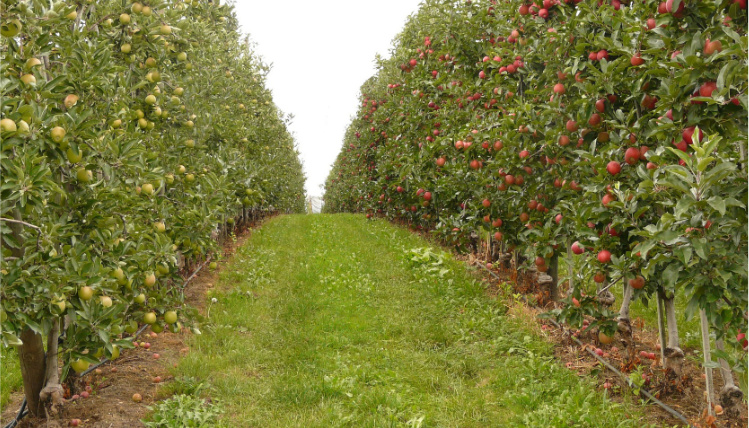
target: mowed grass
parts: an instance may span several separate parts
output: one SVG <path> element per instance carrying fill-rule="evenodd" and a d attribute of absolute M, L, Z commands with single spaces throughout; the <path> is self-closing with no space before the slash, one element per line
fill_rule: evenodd
<path fill-rule="evenodd" d="M 528 320 L 507 309 L 507 302 L 489 299 L 482 285 L 464 265 L 438 249 L 425 250 L 429 243 L 384 221 L 366 221 L 363 216 L 339 215 L 280 216 L 263 225 L 239 251 L 233 262 L 224 268 L 209 307 L 208 322 L 202 328 L 203 334 L 191 338 L 190 351 L 174 370 L 177 379 L 172 388 L 179 394 L 180 385 L 208 384 L 207 392 L 224 410 L 222 425 L 239 427 L 644 427 L 638 406 L 612 403 L 588 380 L 579 378 L 553 359 L 550 345 L 535 334 Z M 415 255 L 419 262 L 407 260 Z"/>
<path fill-rule="evenodd" d="M 20 366 L 17 353 L 13 348 L 5 348 L 0 345 L 0 411 L 4 411 L 6 406 L 10 400 L 11 393 L 22 390 L 23 386 L 20 370 Z"/>

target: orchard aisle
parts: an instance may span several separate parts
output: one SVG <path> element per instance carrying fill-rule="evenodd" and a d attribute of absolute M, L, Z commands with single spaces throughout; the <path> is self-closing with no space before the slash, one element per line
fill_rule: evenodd
<path fill-rule="evenodd" d="M 226 425 L 246 427 L 419 426 L 425 427 L 550 426 L 622 427 L 644 425 L 635 419 L 625 420 L 632 410 L 607 401 L 587 382 L 579 379 L 551 358 L 550 346 L 537 337 L 526 320 L 499 301 L 489 299 L 480 283 L 458 262 L 438 251 L 427 252 L 425 241 L 383 221 L 367 222 L 363 216 L 341 215 L 281 216 L 259 228 L 223 272 L 208 304 L 209 322 L 191 344 L 190 352 L 179 364 L 174 388 L 203 381 L 209 388 L 207 393 L 223 407 Z"/>

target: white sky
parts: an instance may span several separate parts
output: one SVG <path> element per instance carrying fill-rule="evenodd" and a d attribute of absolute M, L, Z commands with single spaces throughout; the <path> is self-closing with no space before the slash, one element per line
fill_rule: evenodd
<path fill-rule="evenodd" d="M 281 110 L 295 115 L 290 130 L 296 138 L 307 178 L 306 188 L 308 196 L 321 196 L 324 182 L 341 147 L 345 130 L 358 107 L 359 88 L 375 71 L 374 57 L 378 53 L 387 59 L 393 38 L 402 30 L 408 16 L 417 11 L 420 0 L 284 0 L 235 0 L 236 13 L 243 32 L 248 33 L 256 44 L 256 53 L 262 56 L 264 62 L 273 65 L 267 84 L 272 91 L 274 100 Z"/>

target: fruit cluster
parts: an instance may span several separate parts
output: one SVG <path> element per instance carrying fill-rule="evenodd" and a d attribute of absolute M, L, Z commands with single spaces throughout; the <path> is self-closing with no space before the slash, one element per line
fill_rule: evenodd
<path fill-rule="evenodd" d="M 593 296 L 611 284 L 624 288 L 625 301 L 686 295 L 688 317 L 703 309 L 719 338 L 746 325 L 747 287 L 747 89 L 746 2 L 655 1 L 545 0 L 542 4 L 520 1 L 434 1 L 422 6 L 397 38 L 392 58 L 379 62 L 379 72 L 362 86 L 359 112 L 350 125 L 340 153 L 326 183 L 325 210 L 368 213 L 398 219 L 459 246 L 481 239 L 503 252 L 516 252 L 541 270 L 556 269 L 560 256 L 572 270 L 565 278 L 572 286 L 563 315 L 583 314 L 612 319 L 616 312 L 602 310 Z"/>
<path fill-rule="evenodd" d="M 101 356 L 115 357 L 123 347 L 133 346 L 122 334 L 135 332 L 140 322 L 150 324 L 153 331 L 177 330 L 186 317 L 174 311 L 181 303 L 181 270 L 204 259 L 217 245 L 218 237 L 231 233 L 237 220 L 248 218 L 249 212 L 304 210 L 303 172 L 284 116 L 276 107 L 264 82 L 268 69 L 243 41 L 233 9 L 216 1 L 188 0 L 101 1 L 4 2 L 0 59 L 2 78 L 0 225 L 2 236 L 2 344 L 20 346 L 23 353 L 43 336 L 59 330 L 64 339 L 60 353 L 67 367 L 82 371 Z"/>

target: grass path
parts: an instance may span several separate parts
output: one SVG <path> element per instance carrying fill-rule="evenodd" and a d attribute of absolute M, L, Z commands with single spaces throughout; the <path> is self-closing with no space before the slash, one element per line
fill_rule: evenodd
<path fill-rule="evenodd" d="M 198 383 L 209 385 L 208 393 L 223 406 L 225 427 L 398 427 L 515 427 L 641 427 L 637 410 L 610 402 L 589 383 L 578 378 L 552 359 L 550 345 L 535 335 L 525 319 L 511 316 L 503 302 L 488 298 L 483 287 L 463 265 L 419 238 L 382 221 L 366 221 L 363 217 L 348 215 L 279 216 L 258 229 L 220 276 L 202 335 L 193 338 L 190 352 L 175 369 L 174 393 L 188 391 Z"/>

